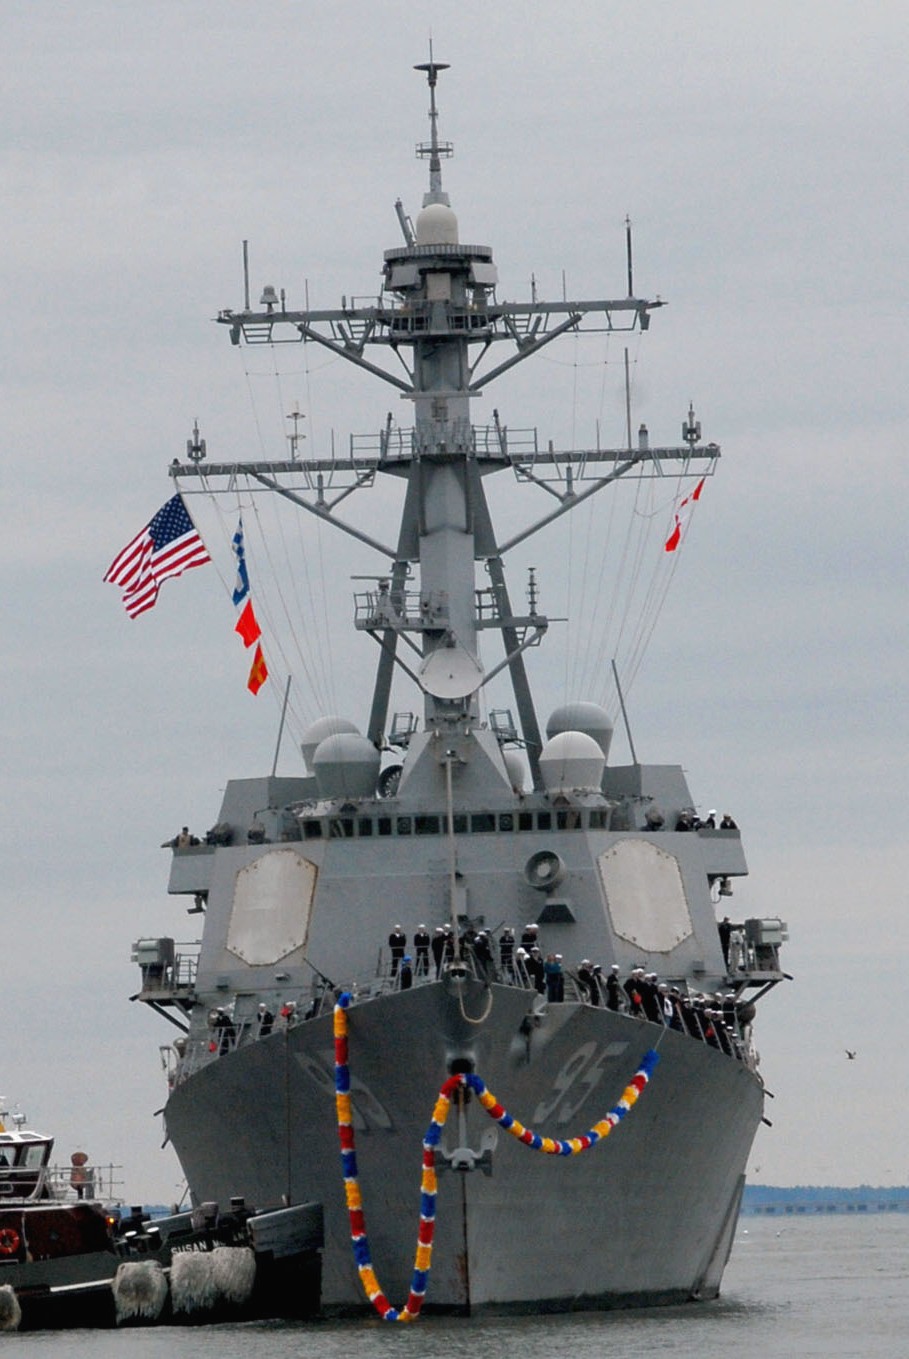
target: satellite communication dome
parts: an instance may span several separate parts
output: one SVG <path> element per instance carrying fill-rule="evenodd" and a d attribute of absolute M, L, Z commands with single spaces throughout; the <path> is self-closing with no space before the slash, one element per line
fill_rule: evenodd
<path fill-rule="evenodd" d="M 613 732 L 613 723 L 608 714 L 600 705 L 590 702 L 578 702 L 568 704 L 556 709 L 549 717 L 546 727 L 547 737 L 553 737 L 562 732 L 571 731 L 581 732 L 593 738 L 601 748 L 605 760 L 608 758 Z"/>
<path fill-rule="evenodd" d="M 548 793 L 572 790 L 600 791 L 602 777 L 606 761 L 600 746 L 592 736 L 580 731 L 565 731 L 557 734 L 546 742 L 540 754 L 540 770 L 544 785 Z"/>
<path fill-rule="evenodd" d="M 374 796 L 380 767 L 380 753 L 368 738 L 352 732 L 339 732 L 328 736 L 319 743 L 312 758 L 312 766 L 318 783 L 320 795 L 324 798 L 361 798 Z"/>
<path fill-rule="evenodd" d="M 458 244 L 458 224 L 456 215 L 450 207 L 441 203 L 430 203 L 419 212 L 415 226 L 415 240 L 417 245 Z"/>
<path fill-rule="evenodd" d="M 309 726 L 303 734 L 301 742 L 301 750 L 307 767 L 310 772 L 314 772 L 313 763 L 314 752 L 319 744 L 327 737 L 334 734 L 343 733 L 359 734 L 357 726 L 350 720 L 336 716 L 325 716 L 317 720 Z"/>

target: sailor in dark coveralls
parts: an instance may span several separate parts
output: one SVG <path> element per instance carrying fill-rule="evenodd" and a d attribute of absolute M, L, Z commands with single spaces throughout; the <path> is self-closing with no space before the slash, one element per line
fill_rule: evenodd
<path fill-rule="evenodd" d="M 599 1005 L 598 985 L 593 973 L 593 966 L 590 960 L 585 959 L 579 964 L 577 972 L 577 979 L 583 990 L 588 1003 L 595 1005 Z"/>
<path fill-rule="evenodd" d="M 718 929 L 724 960 L 724 964 L 728 972 L 729 961 L 730 941 L 732 930 L 732 926 L 729 918 L 727 914 L 718 925 Z"/>
<path fill-rule="evenodd" d="M 478 975 L 481 980 L 488 980 L 491 974 L 494 978 L 495 972 L 491 945 L 486 931 L 479 931 L 475 936 L 473 942 L 473 949 L 476 962 Z"/>
<path fill-rule="evenodd" d="M 642 1002 L 646 1018 L 652 1022 L 663 1023 L 663 1017 L 662 1005 L 659 995 L 656 973 L 646 973 L 642 983 L 639 987 L 642 997 Z"/>
<path fill-rule="evenodd" d="M 430 937 L 425 924 L 419 924 L 413 938 L 415 954 L 415 964 L 414 969 L 415 975 L 428 975 L 429 969 L 429 957 Z"/>
<path fill-rule="evenodd" d="M 217 1046 L 218 1054 L 222 1056 L 229 1052 L 236 1037 L 236 1029 L 228 1013 L 223 1008 L 217 1009 L 213 1026 L 217 1035 Z"/>
<path fill-rule="evenodd" d="M 644 976 L 644 970 L 636 967 L 624 984 L 624 989 L 628 998 L 631 1015 L 639 1016 L 643 1014 L 642 999 L 640 984 Z"/>
<path fill-rule="evenodd" d="M 502 970 L 506 977 L 515 980 L 514 967 L 514 961 L 515 939 L 513 930 L 509 927 L 504 927 L 499 943 L 499 951 Z"/>
<path fill-rule="evenodd" d="M 440 925 L 435 931 L 431 941 L 431 950 L 434 962 L 436 980 L 440 977 L 444 952 L 445 952 L 446 936 L 444 928 Z"/>
<path fill-rule="evenodd" d="M 613 964 L 610 973 L 605 982 L 606 998 L 606 1005 L 611 1011 L 619 1012 L 622 1008 L 621 993 L 622 989 L 618 978 L 619 964 Z"/>
<path fill-rule="evenodd" d="M 405 952 L 406 946 L 406 936 L 403 932 L 400 924 L 396 924 L 388 939 L 388 943 L 391 951 L 391 976 L 395 977 Z"/>
<path fill-rule="evenodd" d="M 526 970 L 536 990 L 542 995 L 545 991 L 544 968 L 544 961 L 539 948 L 534 947 L 528 954 L 524 962 Z"/>

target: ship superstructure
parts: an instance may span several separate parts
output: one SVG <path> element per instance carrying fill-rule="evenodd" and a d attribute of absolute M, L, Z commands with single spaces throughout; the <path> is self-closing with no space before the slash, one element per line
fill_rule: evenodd
<path fill-rule="evenodd" d="M 219 313 L 235 345 L 311 341 L 393 387 L 413 405 L 412 428 L 387 424 L 342 460 L 318 455 L 259 463 L 210 463 L 200 442 L 170 471 L 184 489 L 249 478 L 374 548 L 381 566 L 355 600 L 355 625 L 378 643 L 373 698 L 361 730 L 348 715 L 326 714 L 304 734 L 302 773 L 229 782 L 217 821 L 201 843 L 174 846 L 169 891 L 191 897 L 204 926 L 199 952 L 153 937 L 136 944 L 144 1000 L 182 1029 L 172 1051 L 166 1125 L 197 1202 L 241 1196 L 260 1207 L 316 1201 L 324 1208 L 323 1306 L 342 1311 L 366 1305 L 351 1247 L 337 1143 L 331 1009 L 339 992 L 350 996 L 351 1100 L 374 1255 L 387 1292 L 406 1294 L 419 1205 L 420 1142 L 441 1081 L 454 1072 L 477 1072 L 519 1117 L 558 1138 L 590 1124 L 620 1092 L 649 1048 L 661 1057 L 645 1101 L 608 1144 L 578 1158 L 536 1157 L 498 1132 L 475 1102 L 462 1097 L 442 1144 L 435 1249 L 427 1306 L 460 1310 L 625 1305 L 716 1295 L 731 1241 L 749 1150 L 764 1108 L 750 1035 L 755 1000 L 780 980 L 781 921 L 717 922 L 718 909 L 747 868 L 737 827 L 697 823 L 692 795 L 678 765 L 610 764 L 611 720 L 596 702 L 563 703 L 540 726 L 524 661 L 549 628 L 533 597 L 518 613 L 506 586 L 504 559 L 515 546 L 623 477 L 709 476 L 720 454 L 689 411 L 679 446 L 651 446 L 645 430 L 624 447 L 560 450 L 472 421 L 472 404 L 500 376 L 569 332 L 646 330 L 660 302 L 634 295 L 629 245 L 627 295 L 616 299 L 499 302 L 492 249 L 464 242 L 443 185 L 436 91 L 442 62 L 420 65 L 430 87 L 429 187 L 415 223 L 397 206 L 404 243 L 385 252 L 382 295 L 372 304 L 297 312 L 270 286 L 259 305 Z M 504 541 L 495 534 L 485 480 L 500 471 L 551 492 L 548 512 Z M 397 533 L 344 522 L 339 504 L 385 475 L 404 483 Z M 390 712 L 394 673 L 403 673 L 421 697 L 421 714 Z M 484 714 L 485 686 L 504 671 L 512 684 L 515 708 Z M 501 635 L 501 654 L 484 661 L 484 633 Z M 539 981 L 543 958 L 561 982 Z M 399 924 L 409 957 L 388 936 Z"/>

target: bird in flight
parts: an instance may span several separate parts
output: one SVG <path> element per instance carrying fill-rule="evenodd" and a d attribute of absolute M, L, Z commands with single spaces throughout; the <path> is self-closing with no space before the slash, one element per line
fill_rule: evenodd
<path fill-rule="evenodd" d="M 845 1050 L 848 1060 L 854 1060 L 856 1056 L 856 1051 L 847 1049 Z"/>

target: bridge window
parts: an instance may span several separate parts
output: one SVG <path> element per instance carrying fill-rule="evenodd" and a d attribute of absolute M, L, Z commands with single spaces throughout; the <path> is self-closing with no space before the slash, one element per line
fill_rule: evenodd
<path fill-rule="evenodd" d="M 471 816 L 471 833 L 481 833 L 490 832 L 495 830 L 495 816 L 491 813 L 480 813 Z"/>

